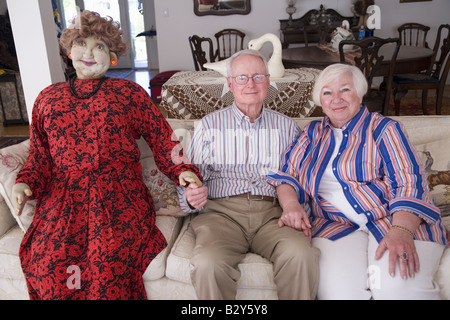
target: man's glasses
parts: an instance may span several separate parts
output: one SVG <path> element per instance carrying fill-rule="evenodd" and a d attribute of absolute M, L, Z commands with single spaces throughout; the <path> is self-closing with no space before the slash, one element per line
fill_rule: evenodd
<path fill-rule="evenodd" d="M 249 80 L 249 77 L 245 75 L 238 75 L 240 76 L 230 77 L 230 78 L 234 79 L 237 84 L 242 85 L 247 84 Z M 252 78 L 254 83 L 257 84 L 263 83 L 268 75 L 262 74 L 257 74 L 250 77 Z"/>

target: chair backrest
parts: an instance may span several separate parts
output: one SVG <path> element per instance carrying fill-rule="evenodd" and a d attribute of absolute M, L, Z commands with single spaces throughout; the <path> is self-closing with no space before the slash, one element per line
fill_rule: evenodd
<path fill-rule="evenodd" d="M 324 45 L 331 40 L 331 34 L 333 29 L 331 25 L 325 24 L 315 24 L 313 25 L 306 25 L 299 28 L 303 33 L 303 41 L 306 47 L 311 43 L 315 43 L 317 44 Z"/>
<path fill-rule="evenodd" d="M 439 26 L 435 44 L 433 49 L 434 53 L 433 61 L 430 68 L 427 73 L 438 79 L 446 78 L 448 74 L 449 70 L 450 59 L 449 55 L 450 49 L 450 24 L 443 24 Z M 447 35 L 445 36 L 444 34 L 446 29 Z"/>
<path fill-rule="evenodd" d="M 197 35 L 189 36 L 189 41 L 194 62 L 195 70 L 198 71 L 203 71 L 207 70 L 202 65 L 208 62 L 215 62 L 215 57 L 213 47 L 213 43 L 211 39 L 206 37 L 201 37 Z"/>
<path fill-rule="evenodd" d="M 354 64 L 362 71 L 366 78 L 368 83 L 368 91 L 365 97 L 370 97 L 372 91 L 372 82 L 377 70 L 379 69 L 385 57 L 379 54 L 380 48 L 386 45 L 396 44 L 391 58 L 390 59 L 389 73 L 387 77 L 387 82 L 385 94 L 381 109 L 383 114 L 386 114 L 391 92 L 394 68 L 400 46 L 400 38 L 394 38 L 384 39 L 376 37 L 368 37 L 361 40 L 342 40 L 339 44 L 340 63 L 346 63 L 344 48 L 347 45 L 352 45 L 357 47 L 361 50 L 361 54 L 354 57 Z"/>
<path fill-rule="evenodd" d="M 238 51 L 243 50 L 244 43 L 244 39 L 246 34 L 236 29 L 224 29 L 214 34 L 217 42 L 217 47 L 216 56 L 219 61 L 226 59 Z"/>
<path fill-rule="evenodd" d="M 400 40 L 402 45 L 409 46 L 424 47 L 429 48 L 428 44 L 426 40 L 427 34 L 430 29 L 430 27 L 424 25 L 419 23 L 406 23 L 397 28 Z"/>

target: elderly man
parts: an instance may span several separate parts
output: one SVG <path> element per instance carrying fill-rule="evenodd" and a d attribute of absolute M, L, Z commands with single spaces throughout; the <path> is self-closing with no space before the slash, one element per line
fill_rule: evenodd
<path fill-rule="evenodd" d="M 317 291 L 318 281 L 318 266 L 319 250 L 310 246 L 310 231 L 303 221 L 290 222 L 282 214 L 282 209 L 277 202 L 275 189 L 266 182 L 266 177 L 271 168 L 279 168 L 281 155 L 300 132 L 295 122 L 287 116 L 263 107 L 263 102 L 267 95 L 270 84 L 266 60 L 257 50 L 243 50 L 232 56 L 227 65 L 228 75 L 227 82 L 235 100 L 232 105 L 205 116 L 195 132 L 187 155 L 199 169 L 204 179 L 204 185 L 199 187 L 193 183 L 188 187 L 180 192 L 181 203 L 184 201 L 186 210 L 193 212 L 203 208 L 192 220 L 191 224 L 196 236 L 196 243 L 191 261 L 193 268 L 191 272 L 192 281 L 199 299 L 235 299 L 239 274 L 238 264 L 248 252 L 257 253 L 273 263 L 274 277 L 280 299 L 314 299 Z"/>

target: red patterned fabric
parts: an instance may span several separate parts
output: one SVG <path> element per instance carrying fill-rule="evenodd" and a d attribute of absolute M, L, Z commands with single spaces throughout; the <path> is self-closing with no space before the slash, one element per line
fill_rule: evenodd
<path fill-rule="evenodd" d="M 17 178 L 17 182 L 23 182 L 29 185 L 38 201 L 35 217 L 23 240 L 20 250 L 20 256 L 31 299 L 146 299 L 142 275 L 151 261 L 166 245 L 165 238 L 155 224 L 155 210 L 148 190 L 142 180 L 142 169 L 139 162 L 140 152 L 135 140 L 143 136 L 153 151 L 158 168 L 177 184 L 181 171 L 190 170 L 198 174 L 198 169 L 191 165 L 181 163 L 179 158 L 172 161 L 172 151 L 178 142 L 173 140 L 171 128 L 145 91 L 133 82 L 121 79 L 107 79 L 93 97 L 86 99 L 75 98 L 70 92 L 68 83 L 57 83 L 43 90 L 36 100 L 33 111 L 30 153 L 28 160 Z M 76 92 L 81 95 L 91 92 L 99 80 L 75 80 Z"/>

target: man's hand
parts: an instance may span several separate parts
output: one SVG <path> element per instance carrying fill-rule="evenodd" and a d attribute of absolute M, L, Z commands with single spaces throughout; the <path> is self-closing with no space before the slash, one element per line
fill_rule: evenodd
<path fill-rule="evenodd" d="M 190 206 L 197 209 L 201 208 L 206 204 L 207 200 L 208 192 L 207 187 L 202 187 L 202 183 L 197 176 L 193 172 L 189 171 L 185 171 L 180 174 L 179 179 L 180 185 L 186 186 L 186 198 Z"/>
<path fill-rule="evenodd" d="M 188 187 L 186 189 L 186 198 L 190 206 L 191 206 L 197 209 L 200 209 L 206 204 L 207 200 L 208 192 L 207 187 L 203 186 L 204 187 L 200 187 L 195 183 L 190 183 Z"/>

